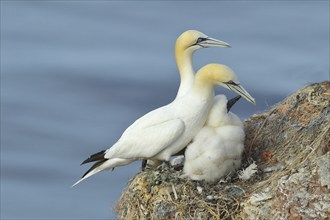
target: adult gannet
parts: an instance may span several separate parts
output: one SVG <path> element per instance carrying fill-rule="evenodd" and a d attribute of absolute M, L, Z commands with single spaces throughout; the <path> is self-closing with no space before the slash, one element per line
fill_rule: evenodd
<path fill-rule="evenodd" d="M 134 122 L 131 126 L 126 129 L 120 138 L 113 146 L 106 150 L 95 154 L 85 160 L 82 164 L 92 162 L 96 162 L 73 186 L 85 179 L 101 171 L 121 166 L 126 165 L 136 160 L 145 159 L 154 159 L 164 161 L 168 161 L 170 157 L 184 148 L 188 144 L 204 125 L 213 102 L 214 96 L 214 86 L 219 85 L 237 92 L 250 102 L 254 104 L 254 99 L 240 84 L 235 74 L 229 67 L 219 64 L 208 64 L 200 69 L 195 76 L 194 83 L 190 90 L 186 94 L 167 105 L 159 108 L 148 113 Z"/>
<path fill-rule="evenodd" d="M 183 176 L 188 176 L 193 180 L 204 180 L 208 182 L 214 182 L 238 168 L 241 164 L 241 157 L 244 147 L 244 141 L 245 135 L 242 123 L 238 116 L 231 112 L 228 112 L 232 103 L 227 103 L 227 98 L 223 95 L 216 95 L 213 106 L 211 109 L 204 127 L 202 128 L 194 138 L 191 144 L 187 146 L 185 153 L 185 159 L 183 171 L 184 172 Z M 234 101 L 237 101 L 237 97 Z"/>
<path fill-rule="evenodd" d="M 193 84 L 195 72 L 193 68 L 192 61 L 192 57 L 194 52 L 198 50 L 203 48 L 218 47 L 223 48 L 230 47 L 230 45 L 223 41 L 212 38 L 201 32 L 196 30 L 187 30 L 180 35 L 177 39 L 175 45 L 175 60 L 179 71 L 180 77 L 180 85 L 177 93 L 176 98 L 178 98 L 182 96 L 189 91 Z M 143 160 L 142 165 L 142 171 L 147 166 L 147 162 Z M 159 165 L 162 161 L 153 161 L 150 165 Z"/>

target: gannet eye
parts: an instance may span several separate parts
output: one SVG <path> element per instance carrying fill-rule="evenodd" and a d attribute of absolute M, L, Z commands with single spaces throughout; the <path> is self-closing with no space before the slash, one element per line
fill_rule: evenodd
<path fill-rule="evenodd" d="M 196 44 L 201 43 L 201 42 L 206 40 L 206 38 L 199 37 L 196 42 Z"/>
<path fill-rule="evenodd" d="M 231 80 L 225 83 L 227 84 L 234 85 L 234 86 L 238 86 L 239 84 L 236 83 Z"/>

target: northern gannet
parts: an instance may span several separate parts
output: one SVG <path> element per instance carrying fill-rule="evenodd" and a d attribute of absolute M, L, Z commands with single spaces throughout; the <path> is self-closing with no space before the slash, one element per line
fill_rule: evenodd
<path fill-rule="evenodd" d="M 73 186 L 85 179 L 101 171 L 125 165 L 137 160 L 146 159 L 154 159 L 164 161 L 168 161 L 170 157 L 184 148 L 202 128 L 206 121 L 209 111 L 212 106 L 214 97 L 214 86 L 219 85 L 237 92 L 250 102 L 254 103 L 254 99 L 240 84 L 235 74 L 229 67 L 219 64 L 208 64 L 200 69 L 195 76 L 194 82 L 190 90 L 186 94 L 167 105 L 159 108 L 148 113 L 137 120 L 130 126 L 126 129 L 118 141 L 113 146 L 106 150 L 95 154 L 86 159 L 82 164 L 92 162 L 96 162 Z"/>
<path fill-rule="evenodd" d="M 194 52 L 198 50 L 203 48 L 218 47 L 223 48 L 230 47 L 229 43 L 213 38 L 212 38 L 201 32 L 196 30 L 187 30 L 180 35 L 177 39 L 175 45 L 175 60 L 179 71 L 180 77 L 180 85 L 177 93 L 176 98 L 182 97 L 185 93 L 189 91 L 193 84 L 195 72 L 193 68 L 192 61 L 192 57 Z M 159 165 L 162 161 L 150 161 L 151 166 Z M 142 161 L 142 171 L 147 165 L 147 161 Z"/>
<path fill-rule="evenodd" d="M 227 103 L 227 98 L 223 95 L 216 95 L 213 106 L 211 109 L 204 127 L 202 128 L 194 138 L 191 144 L 187 146 L 185 153 L 185 159 L 183 171 L 183 176 L 187 176 L 193 180 L 204 180 L 208 182 L 213 182 L 217 181 L 224 176 L 238 168 L 241 164 L 241 157 L 244 147 L 244 141 L 245 135 L 243 127 L 243 124 L 237 115 L 229 111 L 231 103 Z M 237 101 L 237 97 L 234 101 Z"/>

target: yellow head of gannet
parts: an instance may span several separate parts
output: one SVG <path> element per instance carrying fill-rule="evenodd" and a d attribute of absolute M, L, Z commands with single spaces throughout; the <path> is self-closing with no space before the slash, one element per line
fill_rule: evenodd
<path fill-rule="evenodd" d="M 192 56 L 195 51 L 202 48 L 217 47 L 230 47 L 230 45 L 226 42 L 209 37 L 203 33 L 196 30 L 188 30 L 183 33 L 177 38 L 175 46 L 175 57 L 176 61 L 179 71 L 181 80 L 179 89 L 177 95 L 179 97 L 185 94 L 191 87 L 193 83 L 195 73 L 193 69 L 192 62 Z"/>
<path fill-rule="evenodd" d="M 208 82 L 210 80 L 208 79 L 213 79 L 212 82 L 217 85 L 218 85 L 235 92 L 240 95 L 248 101 L 253 104 L 255 104 L 256 103 L 253 97 L 241 86 L 239 81 L 236 75 L 232 69 L 225 65 L 219 64 L 208 64 L 201 68 L 196 75 L 195 80 L 201 81 L 205 78 Z M 205 75 L 209 76 L 207 77 L 203 76 Z M 198 79 L 201 78 L 203 79 Z"/>
<path fill-rule="evenodd" d="M 184 96 L 176 99 L 168 105 L 161 107 L 148 113 L 134 122 L 131 126 L 127 128 L 118 141 L 110 148 L 95 154 L 82 163 L 96 162 L 83 176 L 75 185 L 87 178 L 101 171 L 128 164 L 136 160 L 144 159 L 169 160 L 171 156 L 177 153 L 185 147 L 201 129 L 205 123 L 210 109 L 212 107 L 214 96 L 214 85 L 221 85 L 227 88 L 226 84 L 229 82 L 238 82 L 236 75 L 230 68 L 224 65 L 216 64 L 209 64 L 200 69 L 197 73 L 192 88 Z M 249 100 L 254 100 L 242 87 L 236 84 L 244 93 L 240 94 L 244 97 L 249 97 Z"/>

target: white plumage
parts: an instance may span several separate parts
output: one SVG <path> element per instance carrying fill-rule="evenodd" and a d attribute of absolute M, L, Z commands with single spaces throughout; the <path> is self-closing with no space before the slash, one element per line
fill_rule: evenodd
<path fill-rule="evenodd" d="M 194 180 L 204 180 L 208 182 L 215 182 L 230 172 L 240 167 L 241 161 L 241 157 L 244 147 L 244 141 L 245 135 L 242 122 L 236 115 L 230 112 L 227 112 L 227 98 L 223 95 L 219 95 L 215 97 L 213 106 L 210 112 L 205 125 L 194 138 L 191 144 L 187 148 L 185 153 L 184 176 L 188 176 Z"/>
<path fill-rule="evenodd" d="M 129 127 L 126 130 L 118 141 L 109 149 L 93 155 L 82 163 L 96 162 L 83 176 L 80 180 L 73 185 L 73 186 L 85 179 L 101 171 L 119 166 L 123 166 L 136 160 L 143 159 L 169 160 L 171 156 L 184 148 L 200 130 L 204 125 L 213 102 L 214 96 L 213 86 L 220 85 L 226 88 L 237 87 L 237 91 L 244 92 L 244 97 L 249 100 L 253 99 L 240 85 L 234 72 L 228 66 L 217 64 L 209 64 L 201 68 L 197 73 L 192 87 L 186 94 L 181 97 L 177 98 L 171 103 L 148 113 L 136 121 Z"/>
<path fill-rule="evenodd" d="M 192 56 L 194 52 L 202 48 L 217 47 L 223 48 L 231 46 L 226 42 L 209 37 L 203 33 L 196 30 L 188 30 L 184 32 L 177 38 L 175 46 L 175 58 L 179 72 L 180 76 L 180 85 L 177 94 L 176 98 L 179 98 L 186 94 L 191 88 L 193 84 L 195 72 L 192 63 Z M 148 160 L 148 165 L 153 166 L 159 165 L 162 161 L 152 160 Z M 142 169 L 144 169 L 145 163 L 142 164 Z"/>

